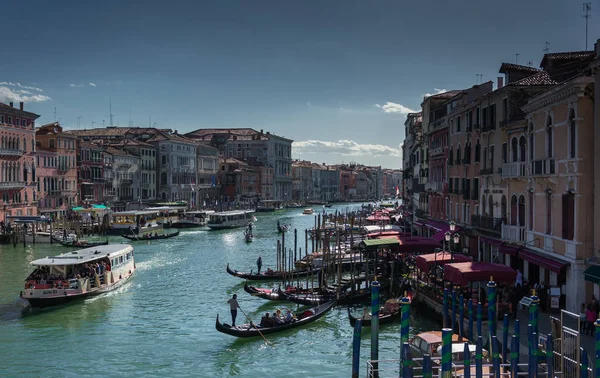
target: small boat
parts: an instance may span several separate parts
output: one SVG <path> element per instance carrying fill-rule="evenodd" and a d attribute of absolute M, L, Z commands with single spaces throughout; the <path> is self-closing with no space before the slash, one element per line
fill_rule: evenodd
<path fill-rule="evenodd" d="M 328 203 L 324 205 L 326 208 L 331 208 L 332 206 L 332 204 L 330 203 Z"/>
<path fill-rule="evenodd" d="M 310 215 L 314 213 L 314 210 L 311 208 L 306 208 L 303 210 L 303 214 L 306 215 Z"/>
<path fill-rule="evenodd" d="M 250 233 L 245 233 L 244 235 L 246 243 L 247 242 L 252 242 L 253 240 L 253 235 Z"/>
<path fill-rule="evenodd" d="M 287 286 L 285 290 L 280 289 L 282 288 L 273 289 L 269 289 L 259 288 L 251 285 L 245 284 L 243 289 L 248 293 L 254 296 L 273 301 L 286 300 L 288 295 L 296 294 L 301 292 L 307 289 L 299 289 L 296 287 Z"/>
<path fill-rule="evenodd" d="M 106 241 L 102 242 L 90 242 L 85 240 L 67 241 L 69 242 L 56 241 L 58 242 L 63 246 L 67 247 L 88 248 L 99 246 L 107 245 L 109 244 L 108 239 Z"/>
<path fill-rule="evenodd" d="M 217 331 L 238 337 L 251 337 L 280 332 L 289 329 L 299 327 L 317 320 L 327 313 L 334 305 L 336 301 L 333 301 L 296 313 L 295 318 L 292 322 L 277 324 L 273 326 L 265 327 L 252 323 L 233 326 L 219 322 L 219 316 L 217 313 L 216 326 Z"/>
<path fill-rule="evenodd" d="M 277 229 L 279 233 L 287 232 L 289 230 L 290 226 L 291 225 L 283 225 L 279 222 L 281 221 L 277 221 Z"/>
<path fill-rule="evenodd" d="M 303 277 L 312 274 L 318 275 L 319 269 L 308 269 L 296 271 L 286 272 L 268 270 L 259 274 L 244 272 L 240 272 L 236 270 L 232 270 L 227 263 L 227 272 L 232 275 L 237 277 L 249 280 L 259 281 L 274 280 L 281 280 L 284 276 Z"/>
<path fill-rule="evenodd" d="M 139 235 L 141 236 L 122 234 L 121 236 L 127 239 L 134 241 L 140 241 L 155 240 L 166 239 L 174 237 L 179 235 L 181 231 L 177 231 L 172 233 L 166 234 L 161 234 L 154 236 L 149 235 L 151 234 Z"/>
<path fill-rule="evenodd" d="M 289 295 L 287 299 L 295 303 L 303 305 L 313 305 L 327 302 L 337 297 L 337 292 L 333 287 L 310 293 L 302 293 L 295 295 Z M 345 289 L 340 292 L 340 296 L 337 300 L 338 305 L 347 305 L 351 304 L 364 303 L 369 301 L 371 297 L 371 288 L 362 288 L 353 292 L 347 289 Z M 389 281 L 387 282 L 382 282 L 380 289 L 381 291 L 389 286 Z"/>
<path fill-rule="evenodd" d="M 392 299 L 387 301 L 380 309 L 378 319 L 379 317 L 379 324 L 384 324 L 392 322 L 401 318 L 401 305 L 397 299 Z M 372 318 L 371 314 L 365 314 L 360 318 L 354 317 L 348 307 L 348 316 L 351 326 L 354 327 L 356 320 L 361 319 L 363 327 L 370 327 Z"/>
<path fill-rule="evenodd" d="M 25 289 L 20 293 L 20 297 L 28 301 L 32 307 L 45 307 L 64 303 L 74 300 L 104 293 L 116 289 L 133 276 L 136 268 L 132 246 L 127 244 L 114 244 L 110 245 L 87 248 L 35 260 L 30 263 L 36 269 L 25 279 Z M 90 273 L 85 269 L 90 264 L 101 264 L 102 274 Z"/>

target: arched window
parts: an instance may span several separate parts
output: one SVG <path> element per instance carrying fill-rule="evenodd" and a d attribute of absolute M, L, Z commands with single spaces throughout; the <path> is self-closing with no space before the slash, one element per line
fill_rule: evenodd
<path fill-rule="evenodd" d="M 492 195 L 490 195 L 488 199 L 489 212 L 488 216 L 493 218 L 494 217 L 493 200 Z"/>
<path fill-rule="evenodd" d="M 461 150 L 460 143 L 457 148 L 456 157 L 456 161 L 459 166 L 461 163 Z"/>
<path fill-rule="evenodd" d="M 549 115 L 548 117 L 546 127 L 546 131 L 547 151 L 547 157 L 550 158 L 553 156 L 553 136 L 552 119 Z"/>
<path fill-rule="evenodd" d="M 519 146 L 520 162 L 525 162 L 526 160 L 526 140 L 524 136 L 521 136 L 519 140 Z"/>
<path fill-rule="evenodd" d="M 519 196 L 518 205 L 518 225 L 522 227 L 525 225 L 525 197 L 522 195 Z"/>
<path fill-rule="evenodd" d="M 519 161 L 518 154 L 519 151 L 518 146 L 518 141 L 516 137 L 513 137 L 511 141 L 511 148 L 512 162 L 517 162 Z"/>
<path fill-rule="evenodd" d="M 167 182 L 167 174 L 166 172 L 162 172 L 161 175 L 161 185 L 165 185 L 169 184 Z"/>
<path fill-rule="evenodd" d="M 529 126 L 529 157 L 531 161 L 534 160 L 534 155 L 535 157 L 534 150 L 534 130 L 533 123 L 530 123 Z"/>
<path fill-rule="evenodd" d="M 514 226 L 517 225 L 518 216 L 517 199 L 516 195 L 512 195 L 511 200 L 511 211 L 510 224 Z"/>
<path fill-rule="evenodd" d="M 576 139 L 577 141 L 576 134 L 576 128 L 575 113 L 573 109 L 570 111 L 569 120 L 569 158 L 575 158 L 576 156 L 576 145 L 577 147 Z"/>
<path fill-rule="evenodd" d="M 507 216 L 507 200 L 506 196 L 503 195 L 501 199 L 501 210 L 502 218 L 503 222 L 506 222 Z"/>
<path fill-rule="evenodd" d="M 480 140 L 478 139 L 477 138 L 475 149 L 475 162 L 480 162 L 481 148 L 480 144 Z"/>

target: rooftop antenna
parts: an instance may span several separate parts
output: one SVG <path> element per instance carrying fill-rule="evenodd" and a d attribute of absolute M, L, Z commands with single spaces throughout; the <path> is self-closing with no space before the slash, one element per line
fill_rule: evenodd
<path fill-rule="evenodd" d="M 102 126 L 104 129 L 105 125 L 105 120 L 102 120 Z"/>
<path fill-rule="evenodd" d="M 57 119 L 57 114 L 56 107 L 54 107 L 54 119 L 55 123 Z"/>
<path fill-rule="evenodd" d="M 529 61 L 528 60 L 527 65 L 531 67 L 532 65 L 533 67 L 533 61 Z"/>
<path fill-rule="evenodd" d="M 544 50 L 543 50 L 545 54 L 548 54 L 549 52 L 549 47 L 550 43 L 549 42 L 545 42 L 545 46 Z"/>
<path fill-rule="evenodd" d="M 112 99 L 113 98 L 109 97 L 109 116 L 110 126 L 113 126 L 113 117 L 114 115 L 112 113 Z"/>
<path fill-rule="evenodd" d="M 585 48 L 586 52 L 588 49 L 588 23 L 589 19 L 591 16 L 590 11 L 591 13 L 591 2 L 585 2 L 587 3 L 583 3 L 583 8 L 585 21 Z"/>
<path fill-rule="evenodd" d="M 130 107 L 129 120 L 129 127 L 132 127 L 133 125 L 131 118 L 131 109 Z"/>
<path fill-rule="evenodd" d="M 517 53 L 515 54 L 516 58 L 516 64 L 518 64 L 518 60 L 520 53 Z"/>
<path fill-rule="evenodd" d="M 97 122 L 92 121 L 91 124 L 91 128 L 94 128 L 94 124 Z"/>
<path fill-rule="evenodd" d="M 82 116 L 78 116 L 77 119 L 77 129 L 79 130 L 80 128 Z"/>
<path fill-rule="evenodd" d="M 149 127 L 151 128 L 152 127 L 151 114 L 149 117 Z"/>

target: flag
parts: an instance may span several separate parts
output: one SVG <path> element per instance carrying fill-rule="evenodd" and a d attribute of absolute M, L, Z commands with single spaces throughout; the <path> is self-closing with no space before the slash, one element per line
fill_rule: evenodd
<path fill-rule="evenodd" d="M 399 194 L 399 188 L 400 187 L 396 186 L 396 196 L 400 195 Z"/>

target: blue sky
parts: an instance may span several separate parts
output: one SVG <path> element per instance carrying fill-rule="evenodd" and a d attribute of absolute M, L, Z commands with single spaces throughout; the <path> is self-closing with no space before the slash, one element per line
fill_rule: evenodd
<path fill-rule="evenodd" d="M 227 127 L 253 127 L 294 139 L 294 157 L 320 162 L 356 162 L 393 168 L 401 167 L 400 145 L 404 139 L 403 124 L 407 110 L 418 110 L 424 93 L 435 93 L 436 89 L 460 89 L 476 84 L 476 74 L 483 74 L 483 81 L 496 80 L 501 62 L 514 62 L 519 52 L 519 64 L 539 65 L 547 41 L 551 52 L 585 49 L 585 26 L 581 3 L 567 0 L 489 1 L 473 0 L 451 1 L 197 1 L 107 0 L 99 2 L 26 0 L 3 3 L 3 57 L 0 61 L 0 102 L 26 100 L 26 109 L 41 114 L 38 124 L 54 121 L 54 108 L 61 123 L 68 128 L 109 125 L 109 98 L 112 98 L 113 124 L 122 126 L 133 125 L 168 127 L 183 133 L 200 128 Z M 600 0 L 592 0 L 592 17 L 589 24 L 589 49 L 600 36 Z"/>

